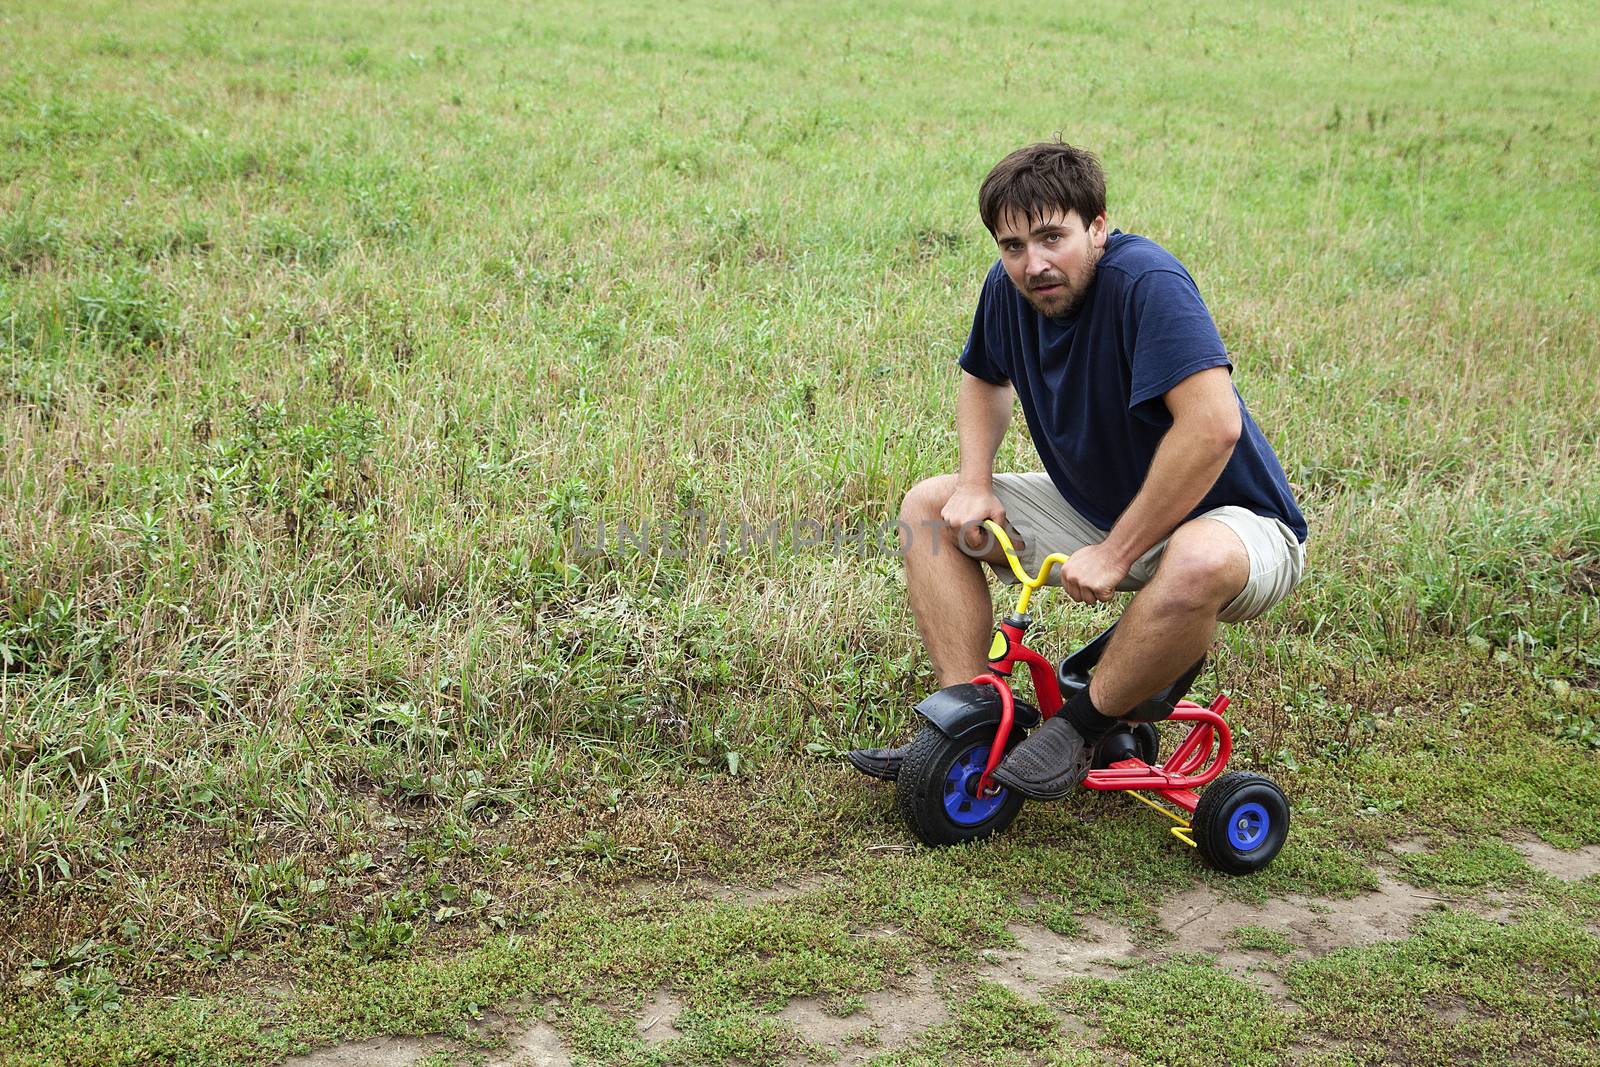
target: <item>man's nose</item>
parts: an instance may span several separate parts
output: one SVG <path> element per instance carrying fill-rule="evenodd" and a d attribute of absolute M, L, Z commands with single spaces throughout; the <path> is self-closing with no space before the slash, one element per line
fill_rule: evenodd
<path fill-rule="evenodd" d="M 1027 262 L 1027 273 L 1029 277 L 1037 277 L 1051 271 L 1050 265 L 1043 255 L 1041 250 L 1030 250 Z"/>

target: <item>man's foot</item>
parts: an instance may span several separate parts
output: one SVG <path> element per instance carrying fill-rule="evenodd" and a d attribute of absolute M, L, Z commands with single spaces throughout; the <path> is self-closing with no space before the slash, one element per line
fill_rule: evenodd
<path fill-rule="evenodd" d="M 994 780 L 1028 798 L 1036 800 L 1054 800 L 1065 796 L 1081 784 L 1092 763 L 1093 748 L 1071 724 L 1058 715 L 1043 724 L 1009 753 L 993 773 Z"/>
<path fill-rule="evenodd" d="M 847 759 L 856 769 L 871 777 L 892 781 L 896 779 L 907 751 L 907 747 L 889 748 L 856 749 L 847 753 Z"/>

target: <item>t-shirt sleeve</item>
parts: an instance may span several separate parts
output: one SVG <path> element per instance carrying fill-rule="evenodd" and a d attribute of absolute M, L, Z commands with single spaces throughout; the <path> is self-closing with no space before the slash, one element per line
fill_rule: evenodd
<path fill-rule="evenodd" d="M 969 336 L 959 361 L 963 370 L 994 385 L 1008 384 L 1010 380 L 1008 370 L 997 356 L 997 348 L 989 343 L 1000 311 L 994 291 L 995 272 L 992 268 L 982 287 Z"/>
<path fill-rule="evenodd" d="M 1165 425 L 1171 418 L 1159 399 L 1176 384 L 1199 371 L 1219 366 L 1232 366 L 1212 318 L 1192 280 L 1176 271 L 1158 270 L 1141 275 L 1131 287 L 1125 313 L 1125 350 L 1131 358 L 1131 387 L 1128 411 L 1146 421 Z"/>

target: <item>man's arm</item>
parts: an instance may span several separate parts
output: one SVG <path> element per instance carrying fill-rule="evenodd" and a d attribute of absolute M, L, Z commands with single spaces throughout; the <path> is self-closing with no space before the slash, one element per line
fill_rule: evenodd
<path fill-rule="evenodd" d="M 1242 430 L 1242 419 L 1227 367 L 1218 366 L 1190 375 L 1162 396 L 1173 421 L 1159 445 L 1143 485 L 1103 542 L 1074 553 L 1062 573 L 1063 586 L 1074 599 L 1087 603 L 1110 600 L 1135 561 L 1174 529 L 1201 501 L 1225 468 Z"/>
<path fill-rule="evenodd" d="M 993 519 L 1003 525 L 1006 521 L 1004 509 L 992 489 L 994 459 L 1011 419 L 1015 391 L 1010 384 L 994 385 L 963 370 L 957 401 L 957 423 L 960 465 L 956 490 L 941 512 L 946 524 L 957 529 L 970 525 L 975 528 L 983 519 Z M 983 541 L 982 531 L 973 529 L 967 539 L 970 547 L 979 547 Z"/>

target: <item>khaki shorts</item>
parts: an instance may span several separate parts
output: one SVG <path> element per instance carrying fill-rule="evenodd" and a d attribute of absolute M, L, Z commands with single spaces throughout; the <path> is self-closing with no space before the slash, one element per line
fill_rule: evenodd
<path fill-rule="evenodd" d="M 1223 506 L 1196 516 L 1217 521 L 1233 530 L 1245 546 L 1250 560 L 1250 576 L 1243 590 L 1222 609 L 1219 620 L 1232 623 L 1255 618 L 1286 597 L 1302 579 L 1306 549 L 1285 523 L 1238 506 Z M 1037 574 L 1045 557 L 1054 552 L 1070 554 L 1083 547 L 1104 541 L 1109 532 L 1093 525 L 1065 501 L 1045 472 L 997 474 L 993 480 L 994 493 L 1005 508 L 1008 522 L 1025 543 L 1018 555 L 1028 573 Z M 1153 576 L 1168 541 L 1162 540 L 1138 559 L 1118 588 L 1124 592 L 1141 589 Z M 1018 584 L 1008 565 L 990 565 L 1002 582 Z M 1060 569 L 1053 569 L 1049 584 L 1060 585 Z"/>

